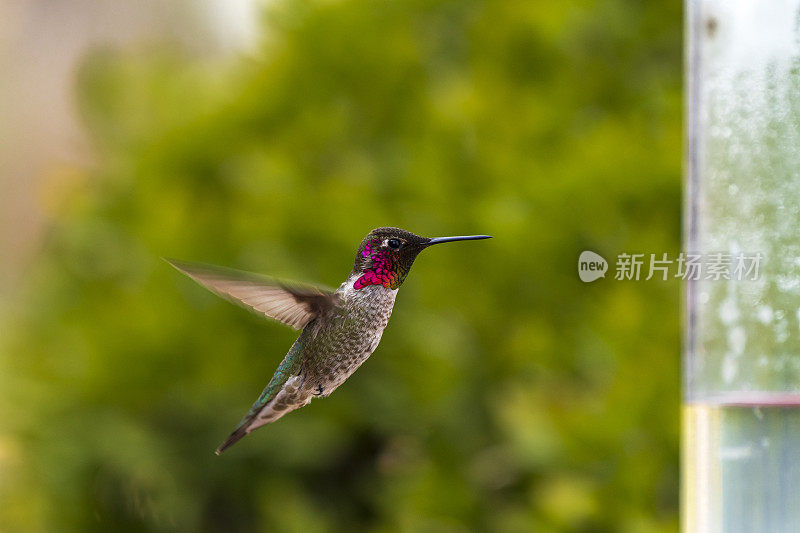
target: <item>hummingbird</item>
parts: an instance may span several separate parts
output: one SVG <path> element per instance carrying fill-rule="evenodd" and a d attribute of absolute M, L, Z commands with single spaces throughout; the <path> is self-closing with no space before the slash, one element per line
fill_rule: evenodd
<path fill-rule="evenodd" d="M 362 365 L 377 347 L 390 317 L 398 290 L 405 280 L 417 255 L 424 249 L 441 243 L 492 238 L 486 235 L 459 236 L 428 238 L 395 227 L 380 227 L 369 232 L 358 247 L 353 268 L 348 277 L 335 291 L 312 285 L 281 281 L 257 274 L 208 265 L 165 259 L 174 267 L 214 293 L 234 303 L 301 331 L 264 390 L 232 433 L 216 450 L 217 455 L 256 429 L 277 420 L 289 412 L 307 405 L 312 399 L 328 396 Z"/>

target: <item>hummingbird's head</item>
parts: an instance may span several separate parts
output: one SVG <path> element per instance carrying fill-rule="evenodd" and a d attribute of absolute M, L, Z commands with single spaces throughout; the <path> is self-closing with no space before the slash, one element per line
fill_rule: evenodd
<path fill-rule="evenodd" d="M 363 288 L 369 285 L 381 285 L 387 288 L 396 289 L 402 284 L 418 254 L 427 247 L 436 244 L 461 240 L 467 240 L 486 239 L 491 237 L 485 235 L 427 238 L 398 228 L 388 227 L 381 227 L 373 230 L 365 237 L 357 251 L 353 273 L 360 275 L 353 285 L 356 290 Z"/>

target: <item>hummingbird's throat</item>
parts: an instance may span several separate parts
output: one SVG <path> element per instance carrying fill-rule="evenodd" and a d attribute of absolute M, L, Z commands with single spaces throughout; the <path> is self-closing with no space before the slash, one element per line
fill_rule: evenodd
<path fill-rule="evenodd" d="M 370 260 L 370 266 L 364 269 L 363 274 L 354 282 L 354 289 L 358 290 L 370 285 L 381 285 L 390 289 L 397 289 L 402 283 L 404 277 L 399 272 L 397 257 L 386 250 L 373 250 L 371 243 L 367 243 L 361 253 L 364 259 Z"/>

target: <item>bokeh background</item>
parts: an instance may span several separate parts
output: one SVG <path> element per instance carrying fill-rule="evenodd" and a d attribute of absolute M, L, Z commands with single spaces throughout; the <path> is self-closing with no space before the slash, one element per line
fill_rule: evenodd
<path fill-rule="evenodd" d="M 677 281 L 614 281 L 613 263 L 618 253 L 678 253 L 680 234 L 681 92 L 681 4 L 673 1 L 573 0 L 563 2 L 399 1 L 140 2 L 20 0 L 0 8 L 0 62 L 4 67 L 0 162 L 2 261 L 0 336 L 0 531 L 490 531 L 659 532 L 677 529 L 679 357 L 679 287 Z M 336 286 L 347 276 L 359 241 L 372 227 L 395 225 L 429 236 L 488 232 L 494 240 L 438 247 L 421 255 L 399 295 L 392 320 L 374 356 L 337 392 L 249 436 L 218 458 L 213 453 L 262 390 L 296 333 L 260 319 L 206 292 L 159 260 L 170 256 Z M 588 248 L 610 260 L 612 274 L 589 285 L 577 279 L 577 256 Z"/>

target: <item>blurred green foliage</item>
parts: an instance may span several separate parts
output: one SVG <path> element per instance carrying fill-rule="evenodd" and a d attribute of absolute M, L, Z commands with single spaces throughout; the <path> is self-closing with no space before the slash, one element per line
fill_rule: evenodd
<path fill-rule="evenodd" d="M 96 51 L 78 74 L 80 105 L 97 150 L 97 165 L 70 176 L 51 199 L 52 225 L 13 311 L 4 318 L 0 370 L 0 529 L 11 531 L 521 531 L 673 531 L 677 524 L 679 364 L 678 283 L 603 280 L 583 285 L 576 275 L 577 254 L 588 248 L 613 261 L 618 252 L 678 253 L 680 230 L 680 2 L 607 0 L 562 2 L 408 1 L 360 2 L 274 1 L 265 17 L 265 39 L 257 57 L 231 61 L 192 59 L 174 52 Z M 336 393 L 252 434 L 220 457 L 212 453 L 262 390 L 296 333 L 259 319 L 204 291 L 160 261 L 160 255 L 195 260 L 337 286 L 349 272 L 359 240 L 373 227 L 392 224 L 426 235 L 489 233 L 494 240 L 445 246 L 422 254 L 401 291 L 390 326 L 374 356 Z"/>

